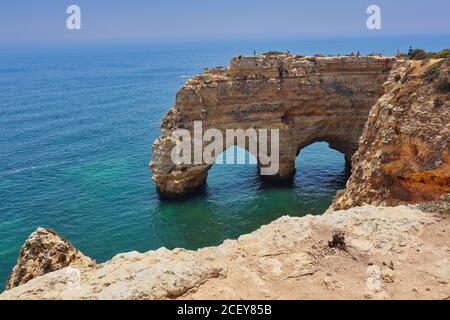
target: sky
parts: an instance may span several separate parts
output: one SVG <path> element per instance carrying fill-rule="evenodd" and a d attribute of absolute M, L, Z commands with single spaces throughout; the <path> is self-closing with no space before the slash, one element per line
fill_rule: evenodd
<path fill-rule="evenodd" d="M 251 38 L 256 37 L 338 37 L 383 35 L 388 36 L 418 34 L 450 34 L 450 0 L 347 0 L 343 1 L 329 0 L 200 0 L 57 0 L 1 0 L 0 5 L 0 44 L 9 43 L 57 42 L 74 40 L 127 39 L 185 39 Z M 73 3 L 81 8 L 81 30 L 67 30 L 66 25 L 67 14 L 66 8 Z M 377 4 L 381 9 L 381 30 L 368 30 L 366 26 L 367 14 L 367 6 Z"/>

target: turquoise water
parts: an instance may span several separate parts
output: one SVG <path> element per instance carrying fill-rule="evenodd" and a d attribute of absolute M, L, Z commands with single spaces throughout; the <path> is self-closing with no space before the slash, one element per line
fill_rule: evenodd
<path fill-rule="evenodd" d="M 446 37 L 416 38 L 326 40 L 232 41 L 193 43 L 79 43 L 48 46 L 0 48 L 0 290 L 16 260 L 20 247 L 30 233 L 39 226 L 51 227 L 70 240 L 85 253 L 101 262 L 119 253 L 134 250 L 145 251 L 163 246 L 194 249 L 221 243 L 224 239 L 237 237 L 286 214 L 299 216 L 309 213 L 320 214 L 328 207 L 335 192 L 344 187 L 347 176 L 343 156 L 332 150 L 324 143 L 317 143 L 303 150 L 297 161 L 298 170 L 292 187 L 277 188 L 262 184 L 257 174 L 256 167 L 251 165 L 214 166 L 210 173 L 205 193 L 183 202 L 164 202 L 159 200 L 147 165 L 151 158 L 151 144 L 159 134 L 159 124 L 163 115 L 174 102 L 176 92 L 186 79 L 208 67 L 227 64 L 231 56 L 271 50 L 288 50 L 292 52 L 336 54 L 358 50 L 362 52 L 381 51 L 392 54 L 398 47 L 407 49 L 411 43 L 433 50 L 444 48 Z"/>

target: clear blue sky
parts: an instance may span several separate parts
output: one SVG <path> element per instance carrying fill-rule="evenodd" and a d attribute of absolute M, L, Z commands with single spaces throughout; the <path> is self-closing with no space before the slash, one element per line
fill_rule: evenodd
<path fill-rule="evenodd" d="M 297 36 L 302 37 L 343 37 L 348 36 L 385 35 L 432 34 L 450 34 L 450 0 L 347 0 L 343 1 L 319 0 L 169 0 L 70 0 L 2 0 L 0 4 L 0 43 L 50 42 L 77 39 L 91 40 L 100 39 L 192 39 L 234 37 L 246 38 L 257 37 Z M 82 11 L 82 31 L 67 31 L 65 24 L 67 16 L 66 9 L 69 4 L 78 4 Z M 382 31 L 369 31 L 366 27 L 366 8 L 371 4 L 378 4 L 382 10 Z"/>

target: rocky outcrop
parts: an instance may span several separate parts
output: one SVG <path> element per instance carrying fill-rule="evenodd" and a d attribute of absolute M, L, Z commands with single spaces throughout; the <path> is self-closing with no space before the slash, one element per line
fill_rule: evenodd
<path fill-rule="evenodd" d="M 39 228 L 31 234 L 22 247 L 20 253 L 16 266 L 13 269 L 7 283 L 7 290 L 24 284 L 34 278 L 69 266 L 88 267 L 92 267 L 96 265 L 94 260 L 84 255 L 69 242 L 63 238 L 54 231 L 46 228 Z"/>
<path fill-rule="evenodd" d="M 357 149 L 359 140 L 370 109 L 384 92 L 382 87 L 395 60 L 385 57 L 304 57 L 285 54 L 246 57 L 239 56 L 233 58 L 229 67 L 222 67 L 206 71 L 201 75 L 195 76 L 184 85 L 177 94 L 176 104 L 164 117 L 161 128 L 162 136 L 154 142 L 151 166 L 153 171 L 153 179 L 162 196 L 174 198 L 188 194 L 196 190 L 205 183 L 210 164 L 182 165 L 174 164 L 171 159 L 171 151 L 177 143 L 171 136 L 175 129 L 182 128 L 193 131 L 194 121 L 202 121 L 203 129 L 215 128 L 224 133 L 228 129 L 280 129 L 280 161 L 278 174 L 266 177 L 278 181 L 290 180 L 295 172 L 295 160 L 301 149 L 317 141 L 326 141 L 333 148 L 343 153 L 348 161 Z M 224 150 L 237 142 L 228 143 L 224 141 Z M 260 164 L 259 154 L 253 154 Z M 239 146 L 249 149 L 245 143 Z"/>
<path fill-rule="evenodd" d="M 405 203 L 417 203 L 438 198 L 442 195 L 450 192 L 450 95 L 449 90 L 450 64 L 448 60 L 414 61 L 399 62 L 399 66 L 393 70 L 384 86 L 386 94 L 382 96 L 371 110 L 360 141 L 359 148 L 352 160 L 352 174 L 345 190 L 337 196 L 333 205 L 334 209 L 343 209 L 364 204 L 388 205 L 390 206 Z"/>
<path fill-rule="evenodd" d="M 0 295 L 0 299 L 331 299 L 445 299 L 450 297 L 450 247 L 450 218 L 444 214 L 427 213 L 405 206 L 387 208 L 365 206 L 318 216 L 308 216 L 300 218 L 283 217 L 250 234 L 241 236 L 236 240 L 228 240 L 219 246 L 192 251 L 182 249 L 168 250 L 163 248 L 145 253 L 132 252 L 119 255 L 95 268 L 80 268 L 80 277 L 75 281 L 68 279 L 67 274 L 74 271 L 72 267 L 49 273 L 31 280 Z"/>

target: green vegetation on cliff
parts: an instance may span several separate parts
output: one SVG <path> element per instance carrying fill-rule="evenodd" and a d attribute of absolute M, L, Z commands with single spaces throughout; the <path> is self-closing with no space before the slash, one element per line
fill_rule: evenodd
<path fill-rule="evenodd" d="M 438 52 L 427 52 L 422 49 L 418 48 L 413 50 L 412 50 L 407 54 L 402 54 L 396 55 L 400 58 L 405 58 L 411 60 L 415 60 L 434 59 L 441 59 L 450 58 L 450 49 L 444 49 Z"/>
<path fill-rule="evenodd" d="M 450 58 L 447 58 L 434 64 L 426 70 L 423 76 L 427 82 L 433 82 L 436 88 L 440 92 L 450 92 Z"/>

